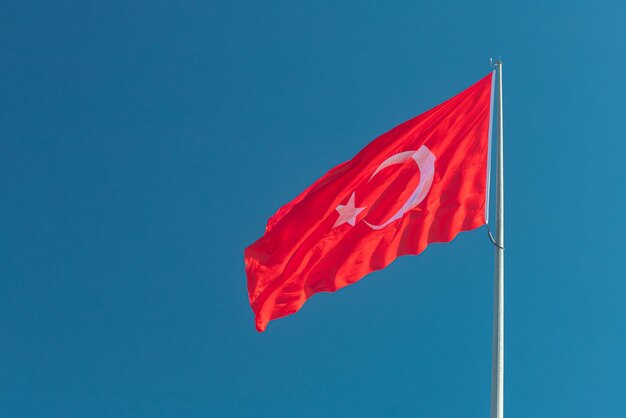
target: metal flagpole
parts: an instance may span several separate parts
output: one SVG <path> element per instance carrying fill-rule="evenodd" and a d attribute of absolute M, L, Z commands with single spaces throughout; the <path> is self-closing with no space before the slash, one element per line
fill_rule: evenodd
<path fill-rule="evenodd" d="M 496 233 L 494 295 L 494 316 L 493 339 L 492 366 L 491 411 L 491 418 L 503 418 L 503 388 L 504 366 L 504 242 L 504 197 L 503 152 L 503 115 L 502 92 L 502 63 L 499 59 L 495 64 L 497 74 L 498 86 L 498 136 L 497 140 L 498 148 L 496 171 Z"/>

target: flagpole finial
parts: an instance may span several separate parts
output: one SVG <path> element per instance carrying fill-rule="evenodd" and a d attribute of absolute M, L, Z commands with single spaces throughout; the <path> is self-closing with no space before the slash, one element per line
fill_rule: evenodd
<path fill-rule="evenodd" d="M 490 58 L 490 67 L 492 67 L 494 68 L 503 63 L 501 59 L 501 58 L 500 54 L 497 59 L 498 60 L 494 60 L 494 58 Z"/>

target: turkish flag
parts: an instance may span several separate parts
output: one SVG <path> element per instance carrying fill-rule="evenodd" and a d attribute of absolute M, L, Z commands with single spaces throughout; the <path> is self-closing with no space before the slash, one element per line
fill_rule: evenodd
<path fill-rule="evenodd" d="M 297 312 L 310 296 L 319 292 L 332 292 L 357 281 L 372 271 L 384 268 L 401 255 L 420 254 L 430 242 L 450 242 L 459 232 L 478 228 L 486 223 L 493 74 L 492 72 L 469 88 L 434 108 L 396 127 L 374 140 L 353 158 L 332 169 L 293 200 L 280 208 L 268 221 L 264 235 L 245 250 L 244 255 L 248 285 L 249 300 L 256 317 L 256 329 L 263 333 L 269 321 Z"/>

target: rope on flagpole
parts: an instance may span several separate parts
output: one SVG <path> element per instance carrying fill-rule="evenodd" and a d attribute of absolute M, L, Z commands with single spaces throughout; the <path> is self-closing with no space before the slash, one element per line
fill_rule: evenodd
<path fill-rule="evenodd" d="M 488 236 L 495 247 L 499 248 L 503 250 L 504 250 L 504 247 L 499 245 L 495 240 L 495 239 L 491 231 L 490 232 L 489 224 L 486 224 L 487 228 Z"/>
<path fill-rule="evenodd" d="M 489 227 L 489 225 L 487 222 L 486 227 L 487 225 L 487 230 L 488 236 L 493 245 L 498 248 L 504 250 L 504 247 L 498 244 L 495 239 Z M 500 56 L 498 56 L 498 58 L 495 62 L 493 58 L 490 58 L 490 67 L 495 68 L 498 64 L 502 62 Z"/>

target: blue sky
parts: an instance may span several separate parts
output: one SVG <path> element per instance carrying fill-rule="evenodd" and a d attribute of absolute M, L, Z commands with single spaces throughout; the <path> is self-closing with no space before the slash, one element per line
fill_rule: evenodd
<path fill-rule="evenodd" d="M 315 295 L 298 314 L 271 323 L 266 334 L 257 334 L 247 299 L 242 250 L 262 234 L 267 217 L 330 168 L 351 157 L 379 134 L 457 93 L 489 72 L 489 58 L 501 54 L 504 61 L 506 184 L 506 324 L 505 413 L 507 417 L 607 417 L 623 415 L 626 360 L 624 252 L 626 89 L 622 74 L 626 61 L 623 2 L 419 2 L 190 1 L 186 2 L 50 2 L 6 1 L 1 5 L 0 188 L 0 409 L 6 417 L 486 417 L 489 412 L 494 251 L 483 229 L 461 234 L 452 244 L 435 244 L 418 257 L 405 257 L 338 293 Z"/>

